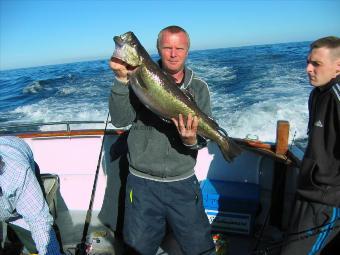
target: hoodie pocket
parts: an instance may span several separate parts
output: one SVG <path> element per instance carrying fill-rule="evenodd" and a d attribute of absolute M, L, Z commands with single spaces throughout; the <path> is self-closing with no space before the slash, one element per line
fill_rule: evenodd
<path fill-rule="evenodd" d="M 333 188 L 328 185 L 321 185 L 315 182 L 315 175 L 319 168 L 315 161 L 309 158 L 305 158 L 302 165 L 299 180 L 299 188 L 298 193 L 304 197 L 312 201 L 325 204 L 334 206 L 338 206 L 340 202 L 339 195 L 340 195 L 340 191 L 337 190 L 337 188 Z"/>
<path fill-rule="evenodd" d="M 302 187 L 306 188 L 310 188 L 311 186 L 318 187 L 318 185 L 316 185 L 313 179 L 313 176 L 317 167 L 316 162 L 312 159 L 305 157 L 303 161 L 302 165 L 300 169 L 299 180 L 299 184 L 300 188 Z"/>

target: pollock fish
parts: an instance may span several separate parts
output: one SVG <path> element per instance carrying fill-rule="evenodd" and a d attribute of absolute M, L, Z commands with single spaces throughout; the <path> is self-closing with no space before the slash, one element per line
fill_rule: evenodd
<path fill-rule="evenodd" d="M 241 149 L 216 122 L 200 110 L 195 102 L 185 93 L 179 88 L 172 77 L 164 73 L 156 63 L 152 60 L 150 56 L 141 44 L 133 32 L 128 32 L 114 38 L 115 46 L 115 50 L 112 57 L 124 62 L 132 72 L 129 75 L 129 84 L 140 101 L 153 112 L 162 118 L 168 120 L 172 118 L 178 118 L 178 114 L 182 114 L 185 120 L 190 113 L 193 116 L 197 116 L 199 120 L 197 131 L 198 135 L 202 136 L 217 143 L 225 159 L 230 162 L 236 156 L 241 153 Z"/>

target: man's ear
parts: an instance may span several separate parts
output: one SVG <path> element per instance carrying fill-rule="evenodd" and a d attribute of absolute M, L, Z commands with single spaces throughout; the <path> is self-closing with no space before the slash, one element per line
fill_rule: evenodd
<path fill-rule="evenodd" d="M 339 57 L 336 61 L 336 75 L 339 75 L 340 73 L 340 59 Z"/>

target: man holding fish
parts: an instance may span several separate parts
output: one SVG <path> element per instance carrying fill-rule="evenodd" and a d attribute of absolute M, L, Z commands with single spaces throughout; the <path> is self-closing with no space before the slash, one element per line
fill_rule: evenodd
<path fill-rule="evenodd" d="M 116 76 L 109 100 L 109 106 L 112 122 L 117 127 L 123 127 L 131 124 L 128 140 L 129 174 L 126 187 L 126 198 L 124 228 L 124 241 L 135 252 L 142 254 L 156 254 L 159 247 L 166 233 L 167 226 L 171 229 L 184 254 L 214 254 L 215 250 L 210 231 L 210 226 L 203 207 L 202 198 L 199 184 L 194 172 L 198 148 L 204 146 L 205 141 L 200 135 L 212 139 L 220 139 L 221 145 L 225 147 L 225 157 L 230 160 L 239 153 L 237 146 L 225 135 L 221 134 L 218 130 L 218 125 L 207 116 L 212 116 L 209 92 L 207 84 L 196 76 L 193 71 L 185 66 L 190 44 L 189 36 L 185 30 L 177 26 L 169 26 L 160 31 L 157 42 L 158 51 L 161 58 L 157 64 L 153 62 L 134 34 L 130 32 L 115 37 L 116 49 L 110 62 L 110 66 Z"/>

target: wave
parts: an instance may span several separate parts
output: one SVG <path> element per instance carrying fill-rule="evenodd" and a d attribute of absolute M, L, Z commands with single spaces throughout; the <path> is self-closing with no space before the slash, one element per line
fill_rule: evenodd
<path fill-rule="evenodd" d="M 61 88 L 58 90 L 58 94 L 63 96 L 67 96 L 72 94 L 76 92 L 77 90 L 76 88 L 72 87 L 63 87 L 65 88 Z"/>
<path fill-rule="evenodd" d="M 274 99 L 256 103 L 246 108 L 240 108 L 236 110 L 228 109 L 220 110 L 215 113 L 217 119 L 221 126 L 227 130 L 230 135 L 234 137 L 245 138 L 249 135 L 258 137 L 259 140 L 270 142 L 275 142 L 276 138 L 276 129 L 278 120 L 287 120 L 290 124 L 290 133 L 289 138 L 291 142 L 293 139 L 303 139 L 307 137 L 306 132 L 308 116 L 308 108 L 306 100 L 299 98 L 294 99 L 281 97 L 279 100 Z"/>
<path fill-rule="evenodd" d="M 42 82 L 38 81 L 34 81 L 34 82 L 23 89 L 23 93 L 30 93 L 35 94 L 39 92 L 43 89 L 43 85 Z"/>
<path fill-rule="evenodd" d="M 25 94 L 35 94 L 47 89 L 50 89 L 56 86 L 57 85 L 68 83 L 76 78 L 75 77 L 75 76 L 71 74 L 69 74 L 64 76 L 52 78 L 37 80 L 34 81 L 25 87 L 23 88 L 22 92 Z"/>
<path fill-rule="evenodd" d="M 67 100 L 61 101 L 55 98 L 51 98 L 42 100 L 37 103 L 18 107 L 10 113 L 13 116 L 17 116 L 20 121 L 18 122 L 37 123 L 37 122 L 44 123 L 48 122 L 79 121 L 92 121 L 105 120 L 108 112 L 107 102 L 97 102 L 71 101 L 73 102 Z M 40 129 L 46 131 L 55 129 L 55 127 L 49 126 L 45 126 Z"/>

